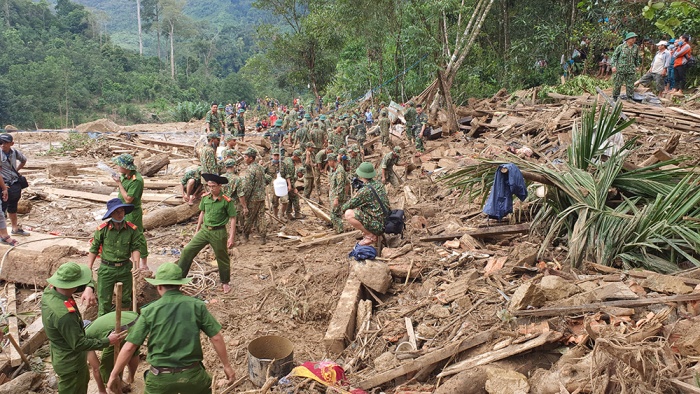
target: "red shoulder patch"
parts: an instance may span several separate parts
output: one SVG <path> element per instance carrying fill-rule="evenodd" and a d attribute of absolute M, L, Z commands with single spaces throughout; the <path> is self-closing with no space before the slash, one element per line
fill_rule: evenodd
<path fill-rule="evenodd" d="M 104 222 L 98 226 L 97 229 L 100 230 L 106 227 L 107 225 L 108 227 L 109 222 Z"/>
<path fill-rule="evenodd" d="M 128 226 L 134 230 L 138 230 L 138 227 L 134 224 L 130 222 L 127 221 L 126 223 L 127 225 Z"/>
<path fill-rule="evenodd" d="M 71 298 L 71 300 L 68 300 L 64 301 L 64 304 L 69 313 L 74 313 L 76 312 L 76 308 L 74 304 L 74 302 Z"/>
<path fill-rule="evenodd" d="M 231 202 L 232 200 L 231 198 L 227 196 L 222 194 L 222 198 L 228 202 Z"/>

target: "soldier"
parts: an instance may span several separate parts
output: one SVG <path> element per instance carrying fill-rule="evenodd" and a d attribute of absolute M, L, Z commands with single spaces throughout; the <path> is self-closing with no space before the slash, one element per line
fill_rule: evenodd
<path fill-rule="evenodd" d="M 417 115 L 414 102 L 410 99 L 408 102 L 408 107 L 404 113 L 404 117 L 406 126 L 406 136 L 409 142 L 415 143 L 416 127 L 415 127 Z"/>
<path fill-rule="evenodd" d="M 623 44 L 617 46 L 611 58 L 612 73 L 614 73 L 613 80 L 613 100 L 617 100 L 619 96 L 622 84 L 626 86 L 626 96 L 631 100 L 634 96 L 634 89 L 635 73 L 636 69 L 639 65 L 638 46 L 635 44 L 637 36 L 633 31 L 626 34 Z"/>
<path fill-rule="evenodd" d="M 279 168 L 280 176 L 286 181 L 288 193 L 285 197 L 278 197 L 282 204 L 282 208 L 280 212 L 280 218 L 286 217 L 288 220 L 292 220 L 291 211 L 289 207 L 290 202 L 292 202 L 292 196 L 295 191 L 293 188 L 293 181 L 295 177 L 295 167 L 293 159 L 289 157 L 286 157 L 281 160 Z"/>
<path fill-rule="evenodd" d="M 200 211 L 194 237 L 183 249 L 179 258 L 178 265 L 183 272 L 183 277 L 187 275 L 194 258 L 205 246 L 210 245 L 216 257 L 223 293 L 228 293 L 230 289 L 230 258 L 227 250 L 235 245 L 236 208 L 231 198 L 224 195 L 222 191 L 222 185 L 227 184 L 229 179 L 220 175 L 204 173 L 203 177 L 207 182 L 210 193 L 205 194 L 199 204 Z M 226 224 L 229 224 L 230 234 L 227 234 Z"/>
<path fill-rule="evenodd" d="M 183 188 L 183 201 L 189 204 L 189 205 L 193 205 L 196 198 L 198 198 L 202 188 L 201 177 L 201 166 L 197 166 L 186 169 L 185 173 L 181 179 L 181 184 Z"/>
<path fill-rule="evenodd" d="M 325 125 L 319 122 L 317 127 L 313 128 L 310 136 L 316 150 L 314 151 L 316 152 L 321 149 L 326 145 L 326 141 L 327 135 L 325 131 Z"/>
<path fill-rule="evenodd" d="M 350 198 L 341 208 L 348 223 L 362 232 L 364 237 L 359 243 L 361 245 L 369 245 L 377 241 L 379 235 L 383 235 L 384 229 L 385 214 L 380 203 L 372 190 L 373 188 L 388 211 L 390 210 L 389 203 L 384 186 L 379 182 L 374 179 L 377 175 L 372 164 L 368 162 L 363 162 L 356 171 L 356 175 L 362 181 L 363 185 L 357 192 L 354 197 Z"/>
<path fill-rule="evenodd" d="M 338 157 L 336 153 L 329 153 L 327 159 L 328 159 L 329 173 L 329 198 L 331 213 L 331 222 L 335 231 L 339 234 L 343 232 L 342 214 L 341 207 L 347 201 L 349 194 L 349 185 L 347 175 L 343 166 L 338 164 Z"/>
<path fill-rule="evenodd" d="M 278 218 L 279 208 L 281 198 L 276 195 L 272 182 L 280 171 L 280 151 L 273 151 L 271 155 L 271 160 L 263 167 L 265 171 L 265 180 L 270 198 L 270 201 L 273 212 L 273 216 Z M 286 202 L 282 202 L 282 215 L 283 217 L 287 207 L 288 198 L 283 198 Z"/>
<path fill-rule="evenodd" d="M 274 127 L 270 129 L 264 133 L 264 137 L 266 137 L 270 139 L 271 148 L 271 152 L 278 152 L 281 145 L 284 134 L 284 129 L 282 128 L 283 122 L 281 119 L 275 121 Z"/>
<path fill-rule="evenodd" d="M 238 162 L 235 160 L 229 159 L 224 162 L 226 170 L 223 176 L 224 176 L 228 179 L 228 183 L 222 186 L 222 193 L 233 200 L 237 213 L 242 213 L 242 211 L 237 195 L 239 189 L 240 190 L 242 182 L 240 176 L 237 175 L 238 169 Z M 236 231 L 242 232 L 244 224 L 244 215 L 238 214 L 236 222 Z M 229 230 L 233 232 L 233 229 Z"/>
<path fill-rule="evenodd" d="M 327 159 L 327 155 L 335 150 L 334 146 L 329 145 L 324 149 L 322 149 L 317 152 L 314 161 L 314 182 L 316 186 L 316 190 L 318 191 L 319 202 L 321 199 L 321 181 L 320 183 L 321 174 L 326 171 Z"/>
<path fill-rule="evenodd" d="M 238 114 L 236 118 L 236 123 L 237 127 L 236 132 L 236 137 L 240 138 L 241 141 L 244 141 L 245 133 L 245 120 L 244 115 L 246 110 L 242 108 L 238 110 Z"/>
<path fill-rule="evenodd" d="M 244 160 L 248 166 L 242 177 L 241 187 L 238 191 L 238 196 L 245 220 L 245 225 L 243 229 L 243 237 L 248 242 L 251 229 L 255 225 L 261 238 L 261 244 L 266 244 L 266 222 L 264 214 L 265 210 L 265 188 L 264 169 L 255 160 L 258 152 L 252 148 L 248 148 L 244 154 Z"/>
<path fill-rule="evenodd" d="M 347 166 L 347 171 L 350 177 L 351 176 L 355 175 L 355 171 L 359 166 L 362 163 L 363 159 L 360 154 L 360 148 L 356 145 L 352 145 L 350 148 L 348 161 Z"/>
<path fill-rule="evenodd" d="M 314 183 L 315 179 L 314 174 L 315 163 L 314 161 L 315 157 L 314 150 L 315 146 L 312 142 L 308 142 L 306 146 L 306 150 L 303 157 L 304 173 L 304 198 L 310 198 L 312 190 L 314 189 Z"/>
<path fill-rule="evenodd" d="M 119 334 L 112 333 L 105 338 L 90 338 L 86 336 L 83 326 L 83 320 L 76 302 L 73 298 L 73 294 L 90 285 L 92 274 L 89 267 L 71 262 L 61 265 L 58 269 L 47 281 L 51 285 L 44 290 L 41 300 L 41 317 L 44 329 L 50 344 L 51 361 L 53 368 L 59 379 L 58 386 L 58 394 L 86 394 L 88 389 L 89 373 L 87 362 L 87 351 L 101 349 L 119 342 L 126 336 L 126 331 Z M 92 297 L 92 291 L 86 290 L 83 295 L 83 299 Z"/>
<path fill-rule="evenodd" d="M 423 111 L 422 105 L 416 105 L 416 111 L 417 115 L 415 124 L 417 133 L 415 137 L 415 142 L 416 150 L 421 153 L 425 151 L 423 141 L 424 137 L 424 133 L 428 127 L 428 117 Z"/>
<path fill-rule="evenodd" d="M 349 157 L 348 156 L 348 152 L 346 148 L 340 148 L 337 153 L 338 155 L 338 165 L 342 166 L 345 171 L 347 172 L 348 166 L 348 161 Z"/>
<path fill-rule="evenodd" d="M 132 272 L 133 262 L 139 261 L 140 253 L 144 242 L 143 235 L 136 225 L 125 220 L 125 216 L 135 208 L 132 204 L 124 204 L 118 197 L 107 201 L 107 211 L 102 219 L 111 219 L 98 226 L 93 236 L 88 255 L 88 266 L 91 270 L 99 253 L 101 261 L 97 271 L 98 316 L 101 316 L 112 310 L 112 301 L 114 290 L 114 285 L 118 282 L 124 283 L 122 301 L 122 306 L 126 309 L 131 308 L 132 294 Z"/>
<path fill-rule="evenodd" d="M 382 159 L 380 167 L 382 171 L 382 183 L 386 184 L 389 183 L 397 190 L 400 186 L 399 179 L 393 168 L 395 165 L 399 165 L 400 155 L 401 149 L 399 146 L 395 146 L 392 151 L 388 152 Z"/>
<path fill-rule="evenodd" d="M 345 146 L 345 142 L 344 131 L 345 126 L 341 123 L 339 123 L 333 132 L 329 134 L 328 141 L 329 145 L 332 145 L 338 148 Z"/>
<path fill-rule="evenodd" d="M 140 269 L 144 270 L 148 270 L 147 262 L 148 252 L 147 243 L 143 234 L 144 230 L 143 223 L 143 213 L 141 199 L 144 187 L 144 181 L 141 174 L 137 170 L 133 158 L 130 154 L 123 154 L 113 159 L 113 162 L 118 166 L 118 170 L 121 176 L 113 178 L 119 187 L 118 198 L 124 203 L 133 205 L 133 210 L 125 216 L 125 220 L 136 225 L 142 236 L 142 242 L 140 252 Z"/>
<path fill-rule="evenodd" d="M 283 165 L 285 172 L 289 171 L 291 169 L 292 173 L 287 179 L 289 183 L 289 204 L 286 211 L 288 219 L 301 219 L 302 217 L 300 206 L 299 192 L 296 188 L 296 182 L 299 178 L 299 169 L 303 170 L 303 166 L 301 166 L 301 158 L 304 153 L 300 150 L 295 150 L 292 154 L 292 158 L 285 158 Z M 294 210 L 294 215 L 292 218 L 292 210 Z"/>
<path fill-rule="evenodd" d="M 210 111 L 208 111 L 205 117 L 206 133 L 210 133 L 225 134 L 225 113 L 218 111 L 218 103 L 212 103 Z"/>
<path fill-rule="evenodd" d="M 91 370 L 100 394 L 107 393 L 105 387 L 114 366 L 114 347 L 110 346 L 102 350 L 100 359 L 94 350 L 88 351 L 87 360 Z M 89 323 L 85 329 L 85 333 L 87 337 L 97 339 L 107 338 L 114 331 L 116 322 L 116 312 L 110 312 Z M 129 371 L 129 375 L 125 382 L 121 382 L 123 390 L 126 385 L 133 383 L 138 366 L 140 361 L 138 352 L 128 361 Z M 131 311 L 123 311 L 121 314 L 121 331 L 126 331 L 135 324 L 138 314 Z"/>
<path fill-rule="evenodd" d="M 223 366 L 225 374 L 231 384 L 235 378 L 235 373 L 230 365 L 223 336 L 221 332 L 221 326 L 209 312 L 202 300 L 182 294 L 179 287 L 189 282 L 191 278 L 183 278 L 183 273 L 177 265 L 165 263 L 158 268 L 154 279 L 149 278 L 145 279 L 155 286 L 161 298 L 143 308 L 141 316 L 130 330 L 125 343 L 119 354 L 108 383 L 109 388 L 115 392 L 121 373 L 136 350 L 148 338 L 147 360 L 151 366 L 145 378 L 145 393 L 156 394 L 187 393 L 211 393 L 212 378 L 202 366 L 203 356 L 199 333 L 200 329 L 210 338 L 210 342 Z"/>
<path fill-rule="evenodd" d="M 296 132 L 293 138 L 290 142 L 291 142 L 293 147 L 298 147 L 302 149 L 306 143 L 310 141 L 309 127 L 312 125 L 308 122 L 304 122 L 301 126 Z M 310 119 L 310 116 L 307 118 Z"/>
<path fill-rule="evenodd" d="M 220 142 L 220 138 L 219 134 L 215 133 L 210 133 L 207 137 L 207 144 L 201 148 L 199 159 L 202 170 L 202 173 L 219 174 L 220 170 L 219 165 L 217 161 L 216 152 L 218 146 Z"/>
<path fill-rule="evenodd" d="M 387 147 L 391 147 L 391 143 L 390 130 L 391 123 L 388 117 L 386 109 L 380 112 L 380 118 L 378 124 L 379 124 L 381 140 L 382 146 Z"/>
<path fill-rule="evenodd" d="M 230 149 L 237 150 L 237 143 L 238 137 L 234 135 L 227 135 L 224 140 L 225 146 L 226 149 Z"/>

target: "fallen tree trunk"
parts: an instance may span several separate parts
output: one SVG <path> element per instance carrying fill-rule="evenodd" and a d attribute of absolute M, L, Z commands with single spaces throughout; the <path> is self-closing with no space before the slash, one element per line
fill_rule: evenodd
<path fill-rule="evenodd" d="M 168 207 L 162 208 L 144 215 L 143 222 L 144 230 L 148 230 L 156 228 L 175 224 L 185 222 L 199 213 L 199 209 L 198 204 L 191 205 L 185 204 L 184 204 L 173 207 Z"/>
<path fill-rule="evenodd" d="M 149 163 L 143 166 L 142 167 L 141 172 L 142 176 L 147 177 L 151 177 L 153 176 L 170 163 L 169 154 L 162 154 L 157 156 Z"/>

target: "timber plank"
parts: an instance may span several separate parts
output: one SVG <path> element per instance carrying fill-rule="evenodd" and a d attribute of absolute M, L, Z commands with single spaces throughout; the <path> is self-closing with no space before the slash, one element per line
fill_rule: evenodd
<path fill-rule="evenodd" d="M 14 283 L 8 283 L 6 290 L 7 302 L 8 320 L 9 332 L 18 342 L 20 337 L 19 332 L 17 315 L 17 308 L 16 289 Z M 13 346 L 10 346 L 10 364 L 12 367 L 16 367 L 20 365 L 22 361 L 21 356 Z"/>
<path fill-rule="evenodd" d="M 490 237 L 494 236 L 511 234 L 524 233 L 530 231 L 530 223 L 523 223 L 515 225 L 510 225 L 487 227 L 477 229 L 464 233 L 439 235 L 420 238 L 420 242 L 438 242 L 450 240 L 457 238 L 458 239 L 466 234 L 476 238 Z"/>

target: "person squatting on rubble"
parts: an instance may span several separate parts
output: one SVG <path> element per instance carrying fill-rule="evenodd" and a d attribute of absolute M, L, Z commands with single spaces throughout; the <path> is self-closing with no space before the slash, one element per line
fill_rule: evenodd
<path fill-rule="evenodd" d="M 2 155 L 0 162 L 0 173 L 6 186 L 2 192 L 2 211 L 10 220 L 12 226 L 11 235 L 26 236 L 31 235 L 18 225 L 17 212 L 18 203 L 21 198 L 22 192 L 22 188 L 19 181 L 20 176 L 19 171 L 27 164 L 27 158 L 19 151 L 13 148 L 14 143 L 12 135 L 7 133 L 2 133 L 0 136 Z"/>
<path fill-rule="evenodd" d="M 355 196 L 349 199 L 341 208 L 344 213 L 345 218 L 351 226 L 361 231 L 363 235 L 363 239 L 358 243 L 363 246 L 373 244 L 384 231 L 385 215 L 379 201 L 372 190 L 374 190 L 385 207 L 389 208 L 389 202 L 384 185 L 374 179 L 377 174 L 372 164 L 368 162 L 363 162 L 355 172 L 361 184 L 353 179 L 353 187 L 359 188 Z"/>
<path fill-rule="evenodd" d="M 118 197 L 124 204 L 132 204 L 134 207 L 132 211 L 126 214 L 125 220 L 136 225 L 141 234 L 142 240 L 140 252 L 140 259 L 139 268 L 142 270 L 148 270 L 147 262 L 148 252 L 147 243 L 144 235 L 142 202 L 141 201 L 144 188 L 144 181 L 141 174 L 137 170 L 133 157 L 129 154 L 123 154 L 113 159 L 113 161 L 117 166 L 118 171 L 121 175 L 118 177 L 113 177 L 119 188 Z"/>
<path fill-rule="evenodd" d="M 89 372 L 87 360 L 87 352 L 91 350 L 100 350 L 118 343 L 126 336 L 127 332 L 112 333 L 105 337 L 97 338 L 91 338 L 86 335 L 81 314 L 73 297 L 74 293 L 84 292 L 81 298 L 83 303 L 94 304 L 94 292 L 92 288 L 92 273 L 89 267 L 72 262 L 61 265 L 58 269 L 47 281 L 51 285 L 44 290 L 41 300 L 41 318 L 46 335 L 50 343 L 51 362 L 54 370 L 58 377 L 58 394 L 87 394 L 89 379 Z"/>
<path fill-rule="evenodd" d="M 145 377 L 145 394 L 171 394 L 175 393 L 198 394 L 211 393 L 212 379 L 203 367 L 203 353 L 199 334 L 200 330 L 208 337 L 222 365 L 229 384 L 235 380 L 235 373 L 229 361 L 223 336 L 221 332 L 222 325 L 209 313 L 203 300 L 181 294 L 180 286 L 190 282 L 192 278 L 184 278 L 182 270 L 176 264 L 164 263 L 158 269 L 154 279 L 149 278 L 145 279 L 157 288 L 160 298 L 142 309 L 141 315 L 129 331 L 109 379 L 108 386 L 113 391 L 117 389 L 121 373 L 132 358 L 135 351 L 148 339 L 147 361 L 150 365 Z"/>
<path fill-rule="evenodd" d="M 635 43 L 638 36 L 634 32 L 630 32 L 625 35 L 624 42 L 616 47 L 610 60 L 613 74 L 613 100 L 618 100 L 622 85 L 625 85 L 627 98 L 631 101 L 634 97 L 634 77 L 636 69 L 640 63 L 638 51 L 639 49 Z"/>
<path fill-rule="evenodd" d="M 227 294 L 230 290 L 230 258 L 227 250 L 235 246 L 235 233 L 237 212 L 233 200 L 222 193 L 222 185 L 227 184 L 229 179 L 218 175 L 203 173 L 203 177 L 206 181 L 210 192 L 204 195 L 199 205 L 200 211 L 194 237 L 184 248 L 177 263 L 183 273 L 183 277 L 187 276 L 194 257 L 206 246 L 210 245 L 216 257 L 223 292 Z M 230 227 L 227 232 L 227 223 Z"/>
<path fill-rule="evenodd" d="M 111 219 L 98 226 L 93 235 L 88 256 L 88 266 L 91 271 L 96 259 L 99 254 L 101 262 L 97 270 L 98 317 L 112 310 L 112 302 L 115 284 L 119 281 L 123 283 L 122 307 L 129 309 L 132 303 L 132 287 L 133 279 L 131 271 L 133 266 L 133 262 L 139 262 L 141 250 L 145 241 L 143 235 L 134 224 L 125 220 L 125 216 L 135 208 L 132 204 L 124 204 L 118 197 L 107 201 L 107 211 L 102 219 Z"/>
<path fill-rule="evenodd" d="M 193 205 L 195 200 L 199 198 L 202 190 L 202 185 L 201 178 L 202 170 L 201 166 L 187 168 L 181 179 L 181 183 L 183 190 L 183 201 L 189 205 Z"/>

